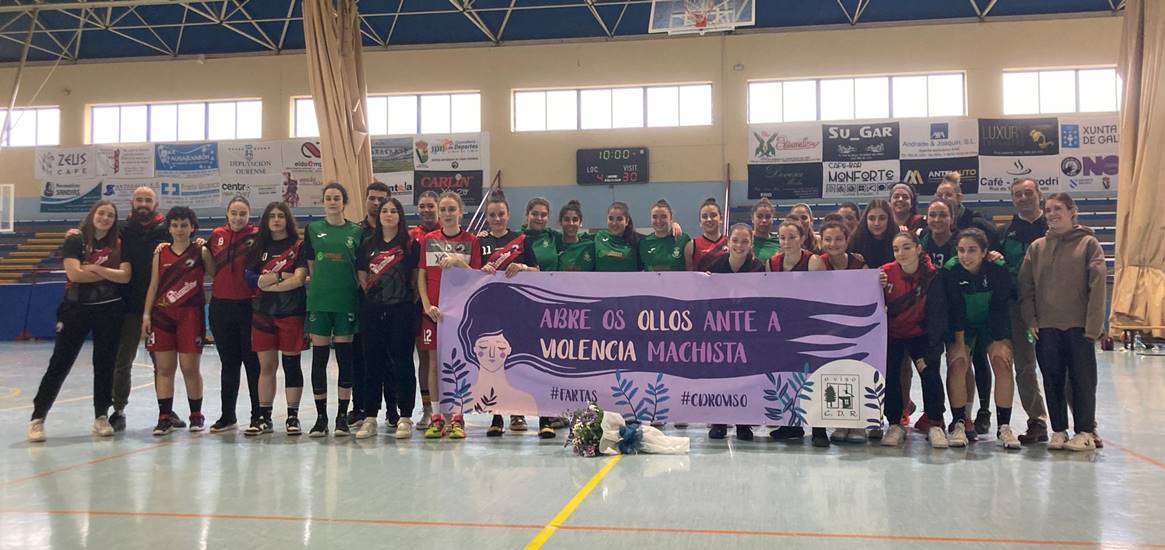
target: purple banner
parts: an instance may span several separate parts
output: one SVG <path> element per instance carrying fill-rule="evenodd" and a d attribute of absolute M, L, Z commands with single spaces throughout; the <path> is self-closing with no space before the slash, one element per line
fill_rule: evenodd
<path fill-rule="evenodd" d="M 438 327 L 441 403 L 443 411 L 557 415 L 595 400 L 603 409 L 622 412 L 626 418 L 649 421 L 864 427 L 879 420 L 884 390 L 886 331 L 882 293 L 875 270 L 810 273 L 769 273 L 726 275 L 695 273 L 520 273 L 512 278 L 453 268 L 443 275 L 440 306 L 443 318 Z"/>

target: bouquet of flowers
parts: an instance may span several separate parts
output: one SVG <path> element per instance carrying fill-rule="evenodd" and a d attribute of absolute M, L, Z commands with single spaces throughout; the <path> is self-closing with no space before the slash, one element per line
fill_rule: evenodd
<path fill-rule="evenodd" d="M 565 446 L 570 446 L 575 455 L 586 457 L 596 457 L 599 453 L 599 442 L 603 435 L 602 422 L 605 413 L 594 403 L 590 403 L 585 408 L 566 413 L 570 432 L 567 437 Z"/>
<path fill-rule="evenodd" d="M 600 409 L 595 403 L 590 403 L 585 408 L 567 413 L 570 429 L 566 443 L 577 456 L 592 457 L 602 454 L 606 455 L 647 453 L 654 454 L 687 454 L 689 450 L 689 441 L 687 437 L 674 437 L 666 435 L 656 428 L 635 423 L 628 425 L 621 414 Z"/>

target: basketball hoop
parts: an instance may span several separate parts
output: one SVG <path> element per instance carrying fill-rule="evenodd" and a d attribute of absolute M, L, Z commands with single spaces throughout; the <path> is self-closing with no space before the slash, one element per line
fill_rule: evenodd
<path fill-rule="evenodd" d="M 755 0 L 652 0 L 652 11 L 648 30 L 651 34 L 665 32 L 671 35 L 700 34 L 731 31 L 741 26 L 750 26 L 755 24 Z"/>

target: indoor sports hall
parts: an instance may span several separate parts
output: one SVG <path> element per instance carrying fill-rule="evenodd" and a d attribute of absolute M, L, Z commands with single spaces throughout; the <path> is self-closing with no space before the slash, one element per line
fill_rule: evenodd
<path fill-rule="evenodd" d="M 1165 549 L 1165 244 L 1165 1 L 1138 0 L 1 0 L 0 5 L 0 549 L 147 548 L 736 548 Z"/>

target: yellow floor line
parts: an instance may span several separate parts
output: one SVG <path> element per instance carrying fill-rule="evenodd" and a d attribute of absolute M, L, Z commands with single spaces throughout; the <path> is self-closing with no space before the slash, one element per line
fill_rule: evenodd
<path fill-rule="evenodd" d="M 602 480 L 622 457 L 624 455 L 614 455 L 606 463 L 573 497 L 554 517 L 530 542 L 524 549 L 529 550 L 539 550 L 546 542 L 570 516 L 589 494 Z"/>
<path fill-rule="evenodd" d="M 80 401 L 92 400 L 92 395 L 86 395 L 71 398 L 58 400 L 54 402 L 54 406 L 64 403 L 68 403 Z M 32 404 L 21 406 L 4 408 L 0 408 L 0 412 L 5 412 L 26 410 L 30 410 L 34 408 Z M 130 392 L 151 386 L 154 384 L 152 381 L 147 383 L 132 387 Z"/>

